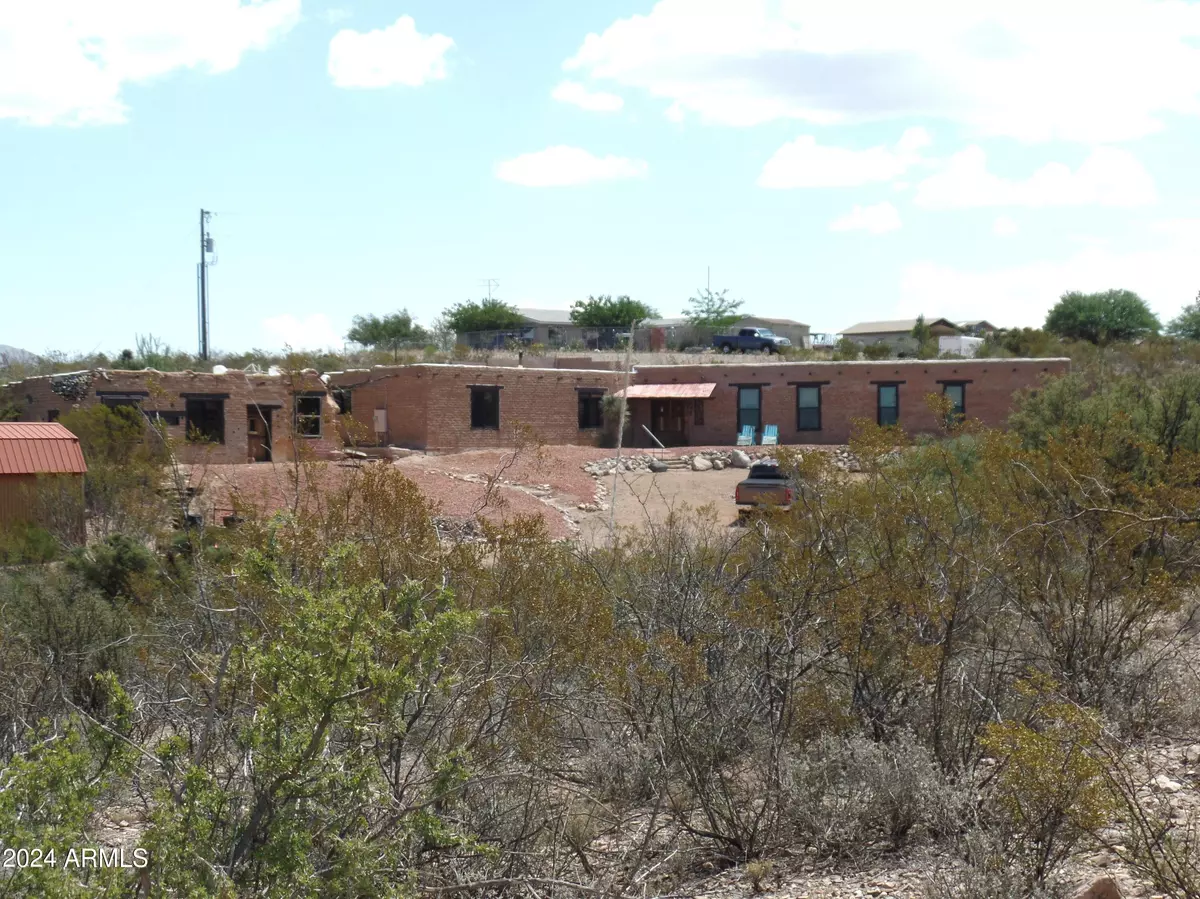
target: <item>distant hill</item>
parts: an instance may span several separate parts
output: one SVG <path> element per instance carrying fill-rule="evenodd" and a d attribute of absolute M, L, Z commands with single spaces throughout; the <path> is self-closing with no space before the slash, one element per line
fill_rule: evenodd
<path fill-rule="evenodd" d="M 31 363 L 37 360 L 36 355 L 26 350 L 8 345 L 0 344 L 0 366 L 7 365 L 13 363 Z"/>

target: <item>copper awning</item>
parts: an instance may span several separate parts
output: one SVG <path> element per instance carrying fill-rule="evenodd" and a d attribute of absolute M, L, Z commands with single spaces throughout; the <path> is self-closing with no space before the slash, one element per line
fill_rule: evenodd
<path fill-rule="evenodd" d="M 716 383 L 674 383 L 672 384 L 655 384 L 633 385 L 625 390 L 616 392 L 615 396 L 619 397 L 624 396 L 628 399 L 704 399 L 710 397 L 716 387 Z"/>

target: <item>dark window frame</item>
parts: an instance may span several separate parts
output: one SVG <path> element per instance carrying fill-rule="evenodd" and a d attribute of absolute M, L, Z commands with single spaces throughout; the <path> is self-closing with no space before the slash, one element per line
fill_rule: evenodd
<path fill-rule="evenodd" d="M 577 422 L 579 430 L 596 430 L 603 428 L 603 410 L 602 401 L 607 391 L 601 389 L 577 389 Z"/>
<path fill-rule="evenodd" d="M 209 442 L 225 445 L 225 399 L 208 396 L 188 396 L 185 400 L 184 420 L 186 425 L 187 439 L 194 442 Z M 209 418 L 208 414 L 200 415 L 198 410 L 203 409 L 205 413 L 211 413 L 215 407 L 218 414 L 216 419 L 211 419 L 219 422 L 219 427 L 211 432 L 194 425 L 195 421 Z M 194 407 L 198 409 L 196 413 L 192 412 Z"/>
<path fill-rule="evenodd" d="M 889 426 L 898 426 L 900 419 L 900 396 L 899 389 L 901 382 L 875 382 L 877 391 L 877 424 L 882 427 Z M 895 403 L 894 407 L 885 407 L 882 402 L 883 390 L 889 388 L 895 390 Z M 895 412 L 894 421 L 884 423 L 884 408 L 894 408 Z"/>
<path fill-rule="evenodd" d="M 48 409 L 46 413 L 46 422 L 57 422 L 60 417 L 60 410 L 56 409 Z"/>
<path fill-rule="evenodd" d="M 699 426 L 704 426 L 704 398 L 695 398 L 693 406 L 693 424 Z"/>
<path fill-rule="evenodd" d="M 757 422 L 754 427 L 756 437 L 760 436 L 763 425 L 763 387 L 759 385 L 737 385 L 736 404 L 736 422 L 737 432 L 739 436 L 744 426 L 747 422 L 743 422 L 743 407 L 741 401 L 742 391 L 756 391 L 758 398 L 757 406 L 754 410 L 757 414 Z"/>
<path fill-rule="evenodd" d="M 310 439 L 318 439 L 322 437 L 323 429 L 323 402 L 324 394 L 314 393 L 302 393 L 296 395 L 294 399 L 294 408 L 293 427 L 296 435 L 302 437 Z M 316 403 L 316 411 L 301 411 L 301 403 Z"/>
<path fill-rule="evenodd" d="M 823 429 L 823 414 L 822 407 L 823 403 L 822 388 L 824 382 L 819 383 L 796 383 L 796 431 L 819 431 Z M 801 391 L 806 389 L 816 390 L 817 402 L 815 407 L 801 407 L 800 402 Z M 816 417 L 816 426 L 807 426 L 802 423 L 802 412 L 815 409 Z"/>
<path fill-rule="evenodd" d="M 961 404 L 955 404 L 955 407 L 950 410 L 949 414 L 951 422 L 960 422 L 966 418 L 966 393 L 967 385 L 971 382 L 967 380 L 949 380 L 941 382 L 943 388 L 942 392 L 943 396 L 949 396 L 948 389 L 955 386 L 961 390 Z"/>
<path fill-rule="evenodd" d="M 339 415 L 352 414 L 352 389 L 348 388 L 336 388 L 332 390 L 332 395 L 338 407 Z"/>
<path fill-rule="evenodd" d="M 501 386 L 493 385 L 470 385 L 470 426 L 472 430 L 500 430 L 501 424 Z M 491 410 L 487 410 L 478 402 L 476 398 L 485 395 L 494 395 L 494 404 Z M 482 421 L 484 411 L 488 411 L 488 421 Z"/>

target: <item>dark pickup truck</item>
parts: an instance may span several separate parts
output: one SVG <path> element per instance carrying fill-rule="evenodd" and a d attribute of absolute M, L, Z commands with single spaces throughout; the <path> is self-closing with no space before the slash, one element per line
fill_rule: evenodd
<path fill-rule="evenodd" d="M 760 328 L 744 328 L 734 335 L 717 335 L 712 338 L 712 345 L 723 353 L 742 352 L 759 352 L 778 353 L 781 348 L 792 347 L 791 341 L 786 338 L 775 335 L 770 329 Z"/>
<path fill-rule="evenodd" d="M 748 473 L 748 477 L 737 485 L 735 491 L 735 501 L 739 508 L 739 517 L 744 517 L 760 507 L 767 506 L 789 509 L 796 496 L 795 483 L 787 474 L 781 471 L 775 461 L 768 460 L 754 463 Z"/>

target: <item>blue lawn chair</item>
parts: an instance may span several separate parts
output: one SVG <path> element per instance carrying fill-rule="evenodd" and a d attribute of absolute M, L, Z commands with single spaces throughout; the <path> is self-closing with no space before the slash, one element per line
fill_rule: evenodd
<path fill-rule="evenodd" d="M 754 444 L 756 428 L 750 425 L 744 425 L 741 430 L 736 442 L 736 446 L 749 446 Z"/>
<path fill-rule="evenodd" d="M 773 445 L 778 445 L 778 425 L 764 425 L 761 442 L 762 446 Z"/>

